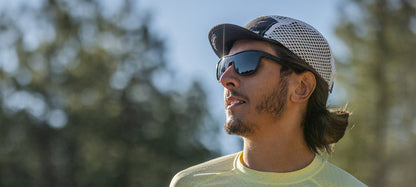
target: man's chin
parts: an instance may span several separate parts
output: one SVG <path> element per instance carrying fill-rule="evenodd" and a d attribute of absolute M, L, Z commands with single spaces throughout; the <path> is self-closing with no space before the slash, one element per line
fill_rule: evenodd
<path fill-rule="evenodd" d="M 226 119 L 228 120 L 224 123 L 224 127 L 225 131 L 229 134 L 232 134 L 240 136 L 244 136 L 243 137 L 253 133 L 254 129 L 254 125 L 250 123 L 242 121 L 243 120 L 237 119 Z"/>

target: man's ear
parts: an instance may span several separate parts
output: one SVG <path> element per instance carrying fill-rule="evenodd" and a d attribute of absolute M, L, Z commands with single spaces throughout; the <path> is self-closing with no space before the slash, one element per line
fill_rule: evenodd
<path fill-rule="evenodd" d="M 307 101 L 313 92 L 316 86 L 316 81 L 315 77 L 313 73 L 309 71 L 306 71 L 298 75 L 297 76 L 297 85 L 293 93 L 291 98 L 293 102 L 301 103 Z"/>

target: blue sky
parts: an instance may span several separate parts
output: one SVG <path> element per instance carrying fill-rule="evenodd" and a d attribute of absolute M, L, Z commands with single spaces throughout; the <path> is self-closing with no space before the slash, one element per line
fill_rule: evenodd
<path fill-rule="evenodd" d="M 301 20 L 313 26 L 318 30 L 326 37 L 336 56 L 342 53 L 342 45 L 336 38 L 333 32 L 337 17 L 336 14 L 337 9 L 336 1 L 326 0 L 299 0 L 295 1 L 271 0 L 250 1 L 246 0 L 235 1 L 215 0 L 206 1 L 206 0 L 197 1 L 175 0 L 177 1 L 163 0 L 141 0 L 139 3 L 140 8 L 152 12 L 153 20 L 152 26 L 154 31 L 164 39 L 167 45 L 167 59 L 169 68 L 177 72 L 173 77 L 173 81 L 181 84 L 175 84 L 177 89 L 183 89 L 187 88 L 192 80 L 199 80 L 203 85 L 208 94 L 209 110 L 212 114 L 220 123 L 211 125 L 221 125 L 225 118 L 223 103 L 223 87 L 215 80 L 215 64 L 219 60 L 210 47 L 207 36 L 209 29 L 215 25 L 223 23 L 231 23 L 243 26 L 257 17 L 265 15 L 279 15 L 286 16 Z M 221 130 L 220 139 L 221 149 L 224 154 L 235 152 L 241 149 L 236 143 L 240 140 L 237 137 L 228 135 Z M 157 79 L 162 88 L 171 83 L 172 77 L 157 77 Z M 336 85 L 333 96 L 340 92 Z M 162 84 L 164 81 L 166 85 Z"/>

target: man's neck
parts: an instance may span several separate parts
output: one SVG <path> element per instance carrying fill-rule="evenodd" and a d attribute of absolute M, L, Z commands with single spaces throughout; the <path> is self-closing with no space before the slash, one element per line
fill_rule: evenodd
<path fill-rule="evenodd" d="M 310 164 L 313 160 L 315 155 L 308 147 L 303 138 L 303 134 L 300 136 L 294 136 L 293 134 L 284 132 L 277 134 L 273 133 L 265 134 L 263 133 L 261 137 L 253 139 L 248 138 L 244 138 L 243 164 L 247 167 L 258 171 L 275 172 L 289 172 L 298 170 L 303 168 Z"/>

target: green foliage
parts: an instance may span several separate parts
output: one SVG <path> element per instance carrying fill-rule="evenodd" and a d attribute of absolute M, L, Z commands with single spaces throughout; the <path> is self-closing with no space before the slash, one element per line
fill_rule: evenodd
<path fill-rule="evenodd" d="M 340 9 L 339 23 L 336 30 L 338 36 L 343 40 L 349 51 L 349 56 L 345 59 L 340 59 L 338 74 L 343 84 L 347 89 L 350 100 L 349 105 L 353 113 L 351 125 L 355 126 L 337 148 L 334 158 L 346 169 L 371 186 L 412 186 L 414 182 L 415 165 L 416 161 L 414 156 L 416 143 L 416 111 L 414 98 L 416 98 L 416 73 L 414 45 L 416 47 L 416 5 L 413 1 L 401 0 L 361 1 L 351 0 L 340 4 Z"/>
<path fill-rule="evenodd" d="M 205 94 L 198 83 L 193 83 L 189 91 L 161 91 L 156 87 L 159 83 L 155 77 L 171 73 L 165 66 L 163 42 L 148 28 L 150 16 L 137 10 L 135 3 L 130 1 L 116 1 L 122 6 L 108 7 L 102 1 L 64 0 L 60 1 L 50 0 L 33 4 L 24 2 L 19 6 L 1 13 L 0 22 L 0 37 L 3 41 L 0 45 L 0 91 L 1 95 L 0 126 L 0 186 L 167 186 L 174 174 L 185 167 L 210 157 L 214 154 L 202 146 L 195 137 L 201 125 L 211 117 L 207 116 Z"/>

